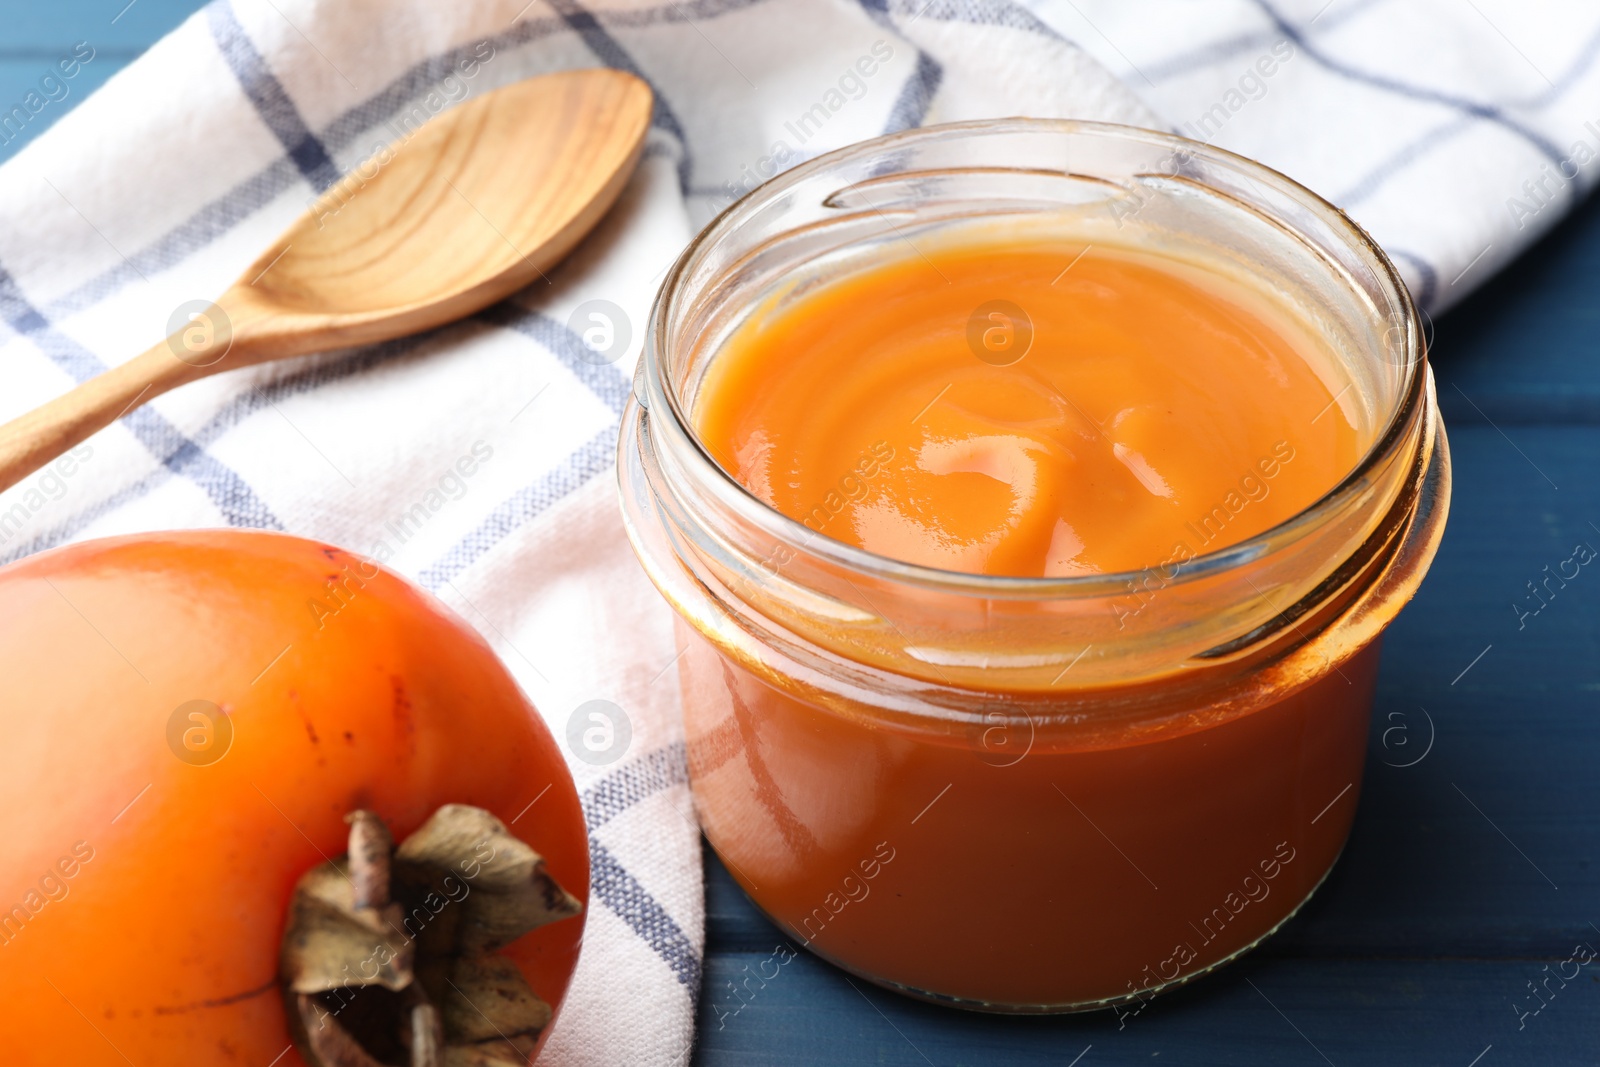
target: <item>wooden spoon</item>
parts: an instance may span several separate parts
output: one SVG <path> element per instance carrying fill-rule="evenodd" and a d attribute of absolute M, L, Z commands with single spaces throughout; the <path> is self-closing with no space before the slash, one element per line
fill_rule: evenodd
<path fill-rule="evenodd" d="M 448 110 L 355 169 L 325 194 L 213 303 L 180 315 L 173 335 L 141 354 L 0 428 L 0 491 L 137 407 L 172 388 L 224 371 L 339 347 L 373 343 L 433 328 L 470 314 L 528 285 L 565 256 L 614 203 L 639 158 L 652 109 L 651 90 L 633 75 L 609 69 L 584 69 L 541 76 L 498 89 Z"/>

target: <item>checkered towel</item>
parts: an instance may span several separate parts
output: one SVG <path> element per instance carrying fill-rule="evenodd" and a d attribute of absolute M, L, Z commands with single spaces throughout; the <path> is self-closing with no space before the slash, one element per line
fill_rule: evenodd
<path fill-rule="evenodd" d="M 635 71 L 654 85 L 658 100 L 643 164 L 612 214 L 553 278 L 463 323 L 414 339 L 211 379 L 162 398 L 96 437 L 72 459 L 0 495 L 0 561 L 80 538 L 164 527 L 229 524 L 287 530 L 379 556 L 450 603 L 493 642 L 569 751 L 591 830 L 595 882 L 585 954 L 544 1060 L 557 1065 L 665 1065 L 687 1060 L 702 969 L 703 919 L 698 838 L 687 794 L 669 613 L 637 569 L 620 528 L 612 471 L 620 413 L 654 289 L 693 232 L 731 199 L 787 165 L 862 138 L 923 123 L 1015 114 L 1083 117 L 1168 127 L 1264 159 L 1347 207 L 1397 258 L 1425 306 L 1445 306 L 1555 221 L 1594 179 L 1600 120 L 1600 15 L 1574 1 L 1535 19 L 1525 3 L 1241 0 L 1045 0 L 1030 7 L 999 0 L 438 0 L 217 0 L 108 83 L 0 171 L 0 418 L 17 415 L 160 339 L 176 308 L 215 296 L 317 195 L 410 122 L 496 86 L 556 68 L 604 64 Z M 94 33 L 65 56 L 94 63 Z M 70 79 L 67 60 L 40 73 Z"/>

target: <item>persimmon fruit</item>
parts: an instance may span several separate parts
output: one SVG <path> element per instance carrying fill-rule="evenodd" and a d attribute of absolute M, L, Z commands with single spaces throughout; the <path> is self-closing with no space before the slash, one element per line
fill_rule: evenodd
<path fill-rule="evenodd" d="M 588 847 L 579 800 L 557 744 L 494 653 L 474 631 L 439 602 L 381 567 L 332 546 L 269 532 L 213 530 L 123 536 L 66 546 L 0 568 L 0 1020 L 5 1064 L 21 1067 L 230 1064 L 299 1067 L 279 986 L 280 943 L 296 882 L 347 851 L 350 812 L 373 812 L 401 841 L 447 804 L 481 807 L 544 859 L 549 875 L 583 904 L 589 897 Z M 541 1000 L 558 1010 L 577 959 L 584 920 L 581 915 L 545 925 L 502 948 Z"/>

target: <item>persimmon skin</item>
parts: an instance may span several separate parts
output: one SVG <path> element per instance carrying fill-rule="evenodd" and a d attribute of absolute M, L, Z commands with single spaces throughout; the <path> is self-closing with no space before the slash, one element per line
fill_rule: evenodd
<path fill-rule="evenodd" d="M 0 921 L 0 1058 L 13 1067 L 240 1064 L 298 1067 L 276 983 L 280 939 L 293 886 L 302 872 L 346 850 L 346 812 L 371 808 L 403 839 L 444 802 L 477 805 L 496 815 L 547 860 L 549 873 L 586 905 L 589 894 L 588 845 L 580 803 L 556 743 L 487 643 L 438 601 L 376 565 L 329 545 L 267 532 L 210 529 L 119 537 L 67 546 L 0 568 Z M 507 948 L 542 999 L 558 1010 L 577 959 L 584 919 L 580 916 L 536 930 Z M 219 705 L 233 726 L 232 745 L 220 760 L 180 759 L 167 734 L 175 709 L 195 699 Z"/>

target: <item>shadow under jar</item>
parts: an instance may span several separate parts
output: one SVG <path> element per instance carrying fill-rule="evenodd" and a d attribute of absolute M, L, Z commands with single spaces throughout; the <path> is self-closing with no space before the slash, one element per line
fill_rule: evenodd
<path fill-rule="evenodd" d="M 622 432 L 619 469 L 627 532 L 650 577 L 676 611 L 692 790 L 707 837 L 745 891 L 784 930 L 819 955 L 882 986 L 962 1007 L 1001 1012 L 1060 1012 L 1107 1006 L 1184 982 L 1246 951 L 1286 920 L 1320 884 L 1342 849 L 1357 805 L 1381 633 L 1419 584 L 1441 537 L 1449 499 L 1449 459 L 1415 311 L 1393 266 L 1362 231 L 1316 195 L 1257 163 L 1167 134 L 1102 124 L 1016 119 L 925 128 L 857 145 L 794 168 L 727 209 L 683 254 L 660 292 Z M 707 373 L 738 329 L 814 289 L 974 226 L 996 233 L 1051 230 L 1084 242 L 1155 251 L 1248 287 L 1313 332 L 1326 356 L 1323 377 L 1360 437 L 1360 462 L 1307 509 L 1244 542 L 1128 573 L 1032 578 L 957 573 L 895 561 L 828 538 L 771 508 L 726 474 L 697 438 L 695 414 Z"/>

